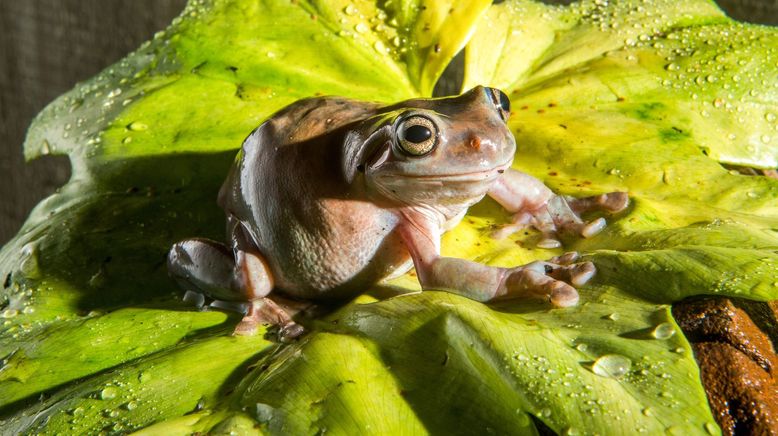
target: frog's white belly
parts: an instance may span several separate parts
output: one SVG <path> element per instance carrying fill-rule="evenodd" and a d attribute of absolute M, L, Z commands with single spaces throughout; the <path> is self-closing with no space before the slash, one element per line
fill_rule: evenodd
<path fill-rule="evenodd" d="M 299 222 L 292 210 L 279 209 L 270 220 L 257 228 L 264 229 L 256 234 L 257 244 L 271 266 L 277 288 L 290 296 L 308 299 L 343 299 L 363 292 L 371 285 L 390 275 L 403 266 L 408 269 L 409 255 L 395 229 L 399 220 L 392 212 L 364 202 L 333 199 L 320 200 L 315 222 Z"/>

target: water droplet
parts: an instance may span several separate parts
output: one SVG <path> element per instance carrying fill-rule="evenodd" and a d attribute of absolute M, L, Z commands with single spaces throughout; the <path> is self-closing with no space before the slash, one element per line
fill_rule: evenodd
<path fill-rule="evenodd" d="M 21 259 L 20 270 L 27 278 L 37 278 L 40 274 L 38 263 L 38 254 L 37 245 L 31 242 L 23 245 L 21 252 Z"/>
<path fill-rule="evenodd" d="M 40 151 L 41 155 L 49 155 L 51 152 L 51 148 L 50 143 L 46 140 L 44 139 L 41 146 Z"/>
<path fill-rule="evenodd" d="M 614 312 L 606 316 L 606 318 L 614 321 L 618 321 L 620 319 L 620 315 L 618 313 Z"/>
<path fill-rule="evenodd" d="M 762 135 L 760 139 L 762 142 L 766 144 L 770 142 L 771 138 L 769 135 Z"/>
<path fill-rule="evenodd" d="M 671 323 L 664 322 L 657 325 L 650 334 L 655 338 L 661 340 L 668 339 L 675 334 L 675 330 Z"/>
<path fill-rule="evenodd" d="M 376 51 L 377 51 L 380 53 L 384 53 L 386 52 L 386 48 L 384 43 L 382 41 L 378 40 L 377 40 L 373 45 Z"/>
<path fill-rule="evenodd" d="M 652 416 L 653 412 L 649 407 L 645 407 L 647 408 L 642 409 L 642 411 L 641 411 L 644 416 Z"/>
<path fill-rule="evenodd" d="M 358 11 L 354 5 L 350 4 L 345 7 L 344 11 L 346 15 L 353 15 L 357 13 Z"/>
<path fill-rule="evenodd" d="M 84 414 L 85 410 L 83 407 L 79 406 L 72 410 L 71 413 L 74 416 L 79 416 Z"/>
<path fill-rule="evenodd" d="M 128 137 L 130 136 L 123 138 L 121 142 L 126 145 L 127 144 L 128 144 L 132 141 L 132 137 Z"/>
<path fill-rule="evenodd" d="M 118 393 L 117 389 L 115 387 L 109 386 L 100 391 L 100 398 L 104 400 L 112 399 L 116 397 Z"/>
<path fill-rule="evenodd" d="M 137 408 L 138 404 L 136 401 L 130 401 L 124 405 L 125 409 L 126 409 L 129 411 L 131 411 Z"/>
<path fill-rule="evenodd" d="M 595 361 L 592 367 L 592 371 L 596 374 L 604 377 L 617 378 L 627 373 L 631 367 L 631 361 L 626 357 L 616 354 L 608 354 L 600 357 Z"/>
<path fill-rule="evenodd" d="M 117 88 L 113 90 L 106 96 L 109 98 L 113 98 L 121 94 L 122 92 L 123 91 L 119 88 Z"/>
<path fill-rule="evenodd" d="M 368 26 L 364 23 L 360 22 L 355 27 L 355 29 L 357 33 L 364 33 L 368 31 L 369 30 Z"/>
<path fill-rule="evenodd" d="M 715 435 L 719 433 L 719 426 L 712 422 L 708 422 L 704 424 L 704 426 L 705 430 L 711 435 Z"/>
<path fill-rule="evenodd" d="M 135 131 L 143 131 L 148 129 L 148 126 L 141 122 L 135 121 L 133 122 L 132 122 L 126 126 L 128 130 Z"/>
<path fill-rule="evenodd" d="M 274 409 L 273 407 L 267 404 L 261 403 L 256 403 L 255 409 L 257 421 L 261 423 L 265 423 L 269 422 L 272 418 Z"/>
<path fill-rule="evenodd" d="M 15 317 L 18 313 L 18 310 L 14 309 L 7 309 L 0 313 L 0 315 L 4 318 L 11 318 Z"/>
<path fill-rule="evenodd" d="M 671 62 L 665 66 L 665 69 L 669 71 L 676 71 L 680 69 L 680 67 L 678 64 Z"/>
<path fill-rule="evenodd" d="M 622 172 L 620 170 L 616 168 L 609 169 L 607 173 L 610 175 L 618 175 Z"/>
<path fill-rule="evenodd" d="M 588 347 L 585 343 L 580 343 L 575 347 L 578 351 L 583 352 L 587 351 Z"/>
<path fill-rule="evenodd" d="M 766 113 L 765 115 L 765 119 L 766 121 L 771 123 L 775 122 L 778 117 L 773 113 Z"/>
<path fill-rule="evenodd" d="M 544 408 L 540 411 L 540 415 L 544 417 L 548 417 L 550 416 L 552 412 L 550 408 Z"/>

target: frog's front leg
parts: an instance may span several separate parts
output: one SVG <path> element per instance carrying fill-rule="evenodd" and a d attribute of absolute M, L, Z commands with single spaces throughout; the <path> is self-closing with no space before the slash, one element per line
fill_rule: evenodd
<path fill-rule="evenodd" d="M 449 291 L 479 301 L 489 301 L 501 298 L 538 298 L 546 300 L 559 307 L 565 307 L 577 304 L 579 297 L 574 286 L 584 285 L 596 272 L 594 265 L 590 262 L 575 263 L 578 257 L 576 253 L 569 253 L 546 262 L 534 262 L 520 267 L 508 268 L 493 267 L 459 258 L 444 257 L 440 255 L 439 229 L 431 220 L 427 220 L 423 216 L 406 214 L 408 221 L 400 225 L 398 230 L 403 241 L 412 257 L 420 283 L 425 290 L 432 289 Z"/>
<path fill-rule="evenodd" d="M 565 231 L 575 233 L 585 237 L 590 237 L 601 231 L 605 225 L 605 219 L 599 218 L 587 223 L 580 218 L 581 213 L 591 211 L 604 211 L 610 213 L 616 213 L 626 208 L 628 204 L 628 195 L 624 192 L 615 192 L 577 199 L 570 197 L 556 195 L 539 180 L 527 174 L 509 168 L 495 182 L 487 194 L 514 215 L 513 224 L 504 227 L 496 232 L 495 237 L 502 238 L 527 226 L 533 226 L 544 234 L 544 238 L 538 245 L 544 248 L 555 248 L 561 246 L 557 234 Z"/>

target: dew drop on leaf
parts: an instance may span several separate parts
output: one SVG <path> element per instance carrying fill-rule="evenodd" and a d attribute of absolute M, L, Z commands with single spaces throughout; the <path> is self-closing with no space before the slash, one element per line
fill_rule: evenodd
<path fill-rule="evenodd" d="M 671 324 L 666 322 L 664 322 L 659 324 L 652 330 L 651 334 L 654 338 L 662 340 L 667 339 L 671 337 L 675 334 L 675 330 Z"/>
<path fill-rule="evenodd" d="M 112 399 L 116 397 L 118 393 L 117 389 L 113 387 L 109 386 L 101 390 L 100 394 L 100 398 L 104 400 Z"/>
<path fill-rule="evenodd" d="M 127 129 L 133 131 L 143 131 L 148 129 L 148 126 L 142 122 L 134 121 L 127 125 Z"/>
<path fill-rule="evenodd" d="M 615 354 L 610 354 L 599 357 L 592 366 L 592 371 L 596 374 L 604 377 L 617 378 L 628 372 L 631 367 L 631 361 L 627 358 L 621 355 Z"/>
<path fill-rule="evenodd" d="M 256 403 L 256 409 L 255 407 L 256 417 L 257 421 L 261 423 L 266 423 L 270 421 L 272 417 L 273 413 L 273 407 L 269 405 L 262 403 Z"/>
<path fill-rule="evenodd" d="M 349 15 L 353 15 L 357 13 L 358 11 L 354 5 L 350 4 L 347 6 L 346 6 L 344 10 L 345 14 Z"/>

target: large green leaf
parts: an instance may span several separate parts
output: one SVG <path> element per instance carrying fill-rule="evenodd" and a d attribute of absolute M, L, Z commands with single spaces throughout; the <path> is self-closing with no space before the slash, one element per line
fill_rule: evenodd
<path fill-rule="evenodd" d="M 560 8 L 523 0 L 500 3 L 443 1 L 332 2 L 223 0 L 191 3 L 171 27 L 122 61 L 52 103 L 32 124 L 25 147 L 28 158 L 51 153 L 69 153 L 74 168 L 72 181 L 37 207 L 20 233 L 0 251 L 3 325 L 0 335 L 0 404 L 4 429 L 23 432 L 68 433 L 122 432 L 144 428 L 151 434 L 226 433 L 354 433 L 536 433 L 541 426 L 559 433 L 716 432 L 690 348 L 670 317 L 666 304 L 694 294 L 734 295 L 761 300 L 778 299 L 778 181 L 728 172 L 719 163 L 775 168 L 778 157 L 778 37 L 774 29 L 731 22 L 710 1 L 584 1 Z M 600 268 L 594 283 L 582 288 L 579 307 L 551 310 L 545 305 L 519 301 L 485 305 L 436 291 L 379 300 L 365 296 L 308 325 L 310 332 L 296 344 L 275 345 L 260 338 L 229 338 L 236 316 L 188 308 L 164 270 L 164 254 L 173 241 L 192 236 L 222 238 L 223 216 L 214 203 L 216 192 L 243 137 L 278 108 L 307 95 L 332 94 L 387 102 L 430 94 L 438 75 L 465 43 L 465 88 L 477 84 L 499 86 L 511 93 L 514 109 L 511 125 L 519 145 L 514 167 L 538 176 L 559 192 L 576 195 L 628 189 L 634 203 L 598 237 L 567 243 L 587 256 Z M 507 267 L 559 253 L 533 247 L 539 236 L 531 231 L 500 242 L 489 237 L 495 226 L 508 221 L 507 214 L 488 198 L 473 208 L 461 225 L 443 237 L 444 253 Z M 409 274 L 366 293 L 384 296 L 419 286 Z"/>

